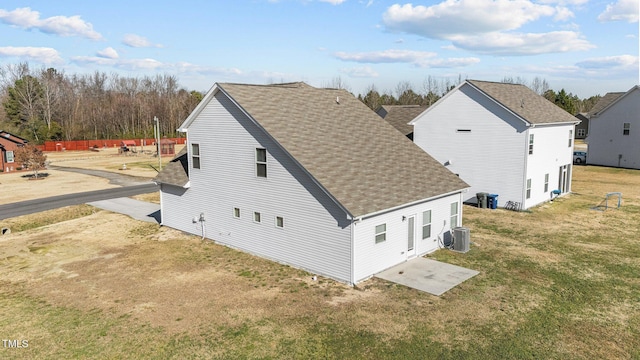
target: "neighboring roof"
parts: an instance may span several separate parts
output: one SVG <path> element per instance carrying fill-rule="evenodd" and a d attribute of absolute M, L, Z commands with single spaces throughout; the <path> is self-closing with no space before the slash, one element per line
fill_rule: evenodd
<path fill-rule="evenodd" d="M 233 100 L 258 126 L 262 128 L 311 175 L 320 186 L 354 217 L 370 214 L 468 188 L 468 185 L 391 126 L 346 90 L 314 88 L 304 83 L 261 85 L 227 84 L 215 84 L 180 128 L 186 130 L 214 95 L 220 90 Z"/>
<path fill-rule="evenodd" d="M 385 110 L 386 114 L 383 118 L 404 135 L 410 135 L 413 131 L 413 125 L 407 124 L 428 108 L 426 106 L 414 105 L 384 105 L 380 107 Z"/>
<path fill-rule="evenodd" d="M 12 134 L 3 130 L 0 130 L 0 137 L 8 140 L 13 142 L 17 144 L 24 144 L 28 143 L 28 140 Z"/>
<path fill-rule="evenodd" d="M 640 89 L 640 86 L 636 85 L 626 92 L 612 92 L 608 93 L 603 97 L 596 103 L 589 113 L 589 117 L 597 117 L 603 112 L 621 99 L 628 94 L 629 94 L 635 90 Z"/>
<path fill-rule="evenodd" d="M 160 140 L 160 144 L 176 144 L 176 142 L 170 139 L 168 139 L 164 138 Z"/>
<path fill-rule="evenodd" d="M 520 84 L 503 83 L 472 80 L 467 80 L 466 82 L 509 110 L 514 113 L 527 123 L 534 124 L 573 123 L 577 122 L 575 117 L 537 93 L 525 86 Z"/>
<path fill-rule="evenodd" d="M 188 170 L 187 146 L 185 146 L 165 167 L 154 179 L 153 182 L 172 185 L 181 187 L 185 187 L 189 183 Z"/>
<path fill-rule="evenodd" d="M 122 140 L 121 143 L 121 145 L 128 146 L 136 146 L 136 144 L 134 140 Z"/>

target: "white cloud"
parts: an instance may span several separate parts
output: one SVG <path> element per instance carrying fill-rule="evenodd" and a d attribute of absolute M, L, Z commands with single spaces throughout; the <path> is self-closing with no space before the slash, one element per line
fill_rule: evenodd
<path fill-rule="evenodd" d="M 154 44 L 144 37 L 138 35 L 132 34 L 126 34 L 124 37 L 122 42 L 126 45 L 132 47 L 136 48 L 153 47 L 162 47 L 162 45 L 160 44 Z"/>
<path fill-rule="evenodd" d="M 576 66 L 586 69 L 624 69 L 637 71 L 639 64 L 639 57 L 630 55 L 622 55 L 618 56 L 613 56 L 587 59 L 583 61 L 577 63 Z"/>
<path fill-rule="evenodd" d="M 499 55 L 530 55 L 576 51 L 583 51 L 596 47 L 580 37 L 578 33 L 570 31 L 556 31 L 542 34 L 534 33 L 516 34 L 495 32 L 478 36 L 459 36 L 452 39 L 453 44 L 457 47 L 486 54 Z"/>
<path fill-rule="evenodd" d="M 430 38 L 441 39 L 448 39 L 451 35 L 474 34 L 517 29 L 527 23 L 538 19 L 543 16 L 552 16 L 557 11 L 551 6 L 535 4 L 526 0 L 446 0 L 434 6 L 415 6 L 411 4 L 401 5 L 396 4 L 387 9 L 383 16 L 383 21 L 388 30 L 410 33 Z"/>
<path fill-rule="evenodd" d="M 567 31 L 559 31 L 543 33 L 517 33 L 512 31 L 543 17 L 552 17 L 557 21 L 565 21 L 576 16 L 566 5 L 582 4 L 585 0 L 548 0 L 547 3 L 559 4 L 555 7 L 532 2 L 528 0 L 446 0 L 433 6 L 415 6 L 411 4 L 401 5 L 396 4 L 389 7 L 383 16 L 383 22 L 388 30 L 409 33 L 429 38 L 449 41 L 457 48 L 484 54 L 505 55 L 525 55 L 587 50 L 594 47 L 577 32 Z"/>
<path fill-rule="evenodd" d="M 97 56 L 104 58 L 115 59 L 116 59 L 120 56 L 119 55 L 116 50 L 111 47 L 107 47 L 107 48 L 97 52 Z"/>
<path fill-rule="evenodd" d="M 9 57 L 14 57 L 23 58 L 46 64 L 60 64 L 64 62 L 56 49 L 45 47 L 0 47 L 0 56 Z"/>
<path fill-rule="evenodd" d="M 340 60 L 362 63 L 409 63 L 419 67 L 430 68 L 445 68 L 465 66 L 471 65 L 479 62 L 479 58 L 447 58 L 449 59 L 438 58 L 436 53 L 431 52 L 404 50 L 396 50 L 392 49 L 383 51 L 354 53 L 338 52 L 333 55 Z"/>
<path fill-rule="evenodd" d="M 341 4 L 347 0 L 319 0 L 320 2 L 324 2 L 329 3 L 333 5 L 337 5 Z"/>
<path fill-rule="evenodd" d="M 630 23 L 639 22 L 639 0 L 618 0 L 617 2 L 607 5 L 606 10 L 598 16 L 598 20 L 602 22 L 617 21 L 625 21 Z"/>
<path fill-rule="evenodd" d="M 379 76 L 379 74 L 374 70 L 371 67 L 365 66 L 364 67 L 346 68 L 340 70 L 342 74 L 343 73 L 349 76 L 349 77 L 360 78 L 375 78 Z"/>
<path fill-rule="evenodd" d="M 23 8 L 18 8 L 12 11 L 7 11 L 0 8 L 0 19 L 3 23 L 19 27 L 28 30 L 33 28 L 45 33 L 63 36 L 78 36 L 87 38 L 93 40 L 100 40 L 104 37 L 93 29 L 92 24 L 82 20 L 80 16 L 56 16 L 43 19 L 40 19 L 40 13 L 32 10 L 28 7 Z"/>

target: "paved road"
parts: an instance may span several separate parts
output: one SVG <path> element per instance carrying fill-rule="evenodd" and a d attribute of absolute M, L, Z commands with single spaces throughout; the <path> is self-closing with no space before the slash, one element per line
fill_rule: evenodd
<path fill-rule="evenodd" d="M 55 165 L 51 165 L 47 168 L 54 170 L 73 172 L 82 174 L 95 176 L 108 179 L 110 184 L 124 186 L 147 184 L 150 182 L 150 178 L 139 177 L 128 175 L 124 173 L 118 173 L 106 171 L 77 168 L 60 166 Z"/>
<path fill-rule="evenodd" d="M 109 199 L 125 197 L 141 194 L 154 192 L 159 190 L 158 186 L 147 179 L 147 183 L 139 185 L 127 186 L 116 188 L 56 196 L 7 204 L 0 205 L 0 220 L 13 217 L 44 211 L 67 206 L 75 205 Z"/>

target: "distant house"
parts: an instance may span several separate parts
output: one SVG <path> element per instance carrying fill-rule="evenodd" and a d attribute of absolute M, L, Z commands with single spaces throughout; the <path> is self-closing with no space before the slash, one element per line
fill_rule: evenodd
<path fill-rule="evenodd" d="M 590 129 L 588 139 L 588 156 L 586 161 L 590 164 L 627 168 L 640 169 L 640 86 L 636 85 L 625 93 L 608 93 L 596 104 L 590 113 Z"/>
<path fill-rule="evenodd" d="M 555 190 L 563 194 L 571 191 L 572 158 L 574 134 L 574 126 L 579 120 L 523 85 L 468 80 L 455 88 L 411 122 L 414 126 L 414 142 L 472 186 L 464 200 L 473 203 L 477 201 L 477 193 L 498 194 L 498 206 L 505 206 L 508 201 L 513 208 L 526 209 L 551 199 Z"/>
<path fill-rule="evenodd" d="M 426 106 L 414 105 L 383 105 L 375 112 L 381 117 L 391 124 L 395 128 L 410 139 L 413 139 L 413 126 L 408 123 L 415 118 L 427 108 Z"/>
<path fill-rule="evenodd" d="M 15 155 L 14 153 L 17 148 L 23 146 L 29 142 L 27 140 L 2 130 L 0 130 L 0 166 L 1 171 L 5 172 L 9 172 L 17 170 L 21 165 L 15 162 Z"/>
<path fill-rule="evenodd" d="M 345 90 L 315 88 L 303 83 L 267 85 L 215 84 L 178 130 L 187 134 L 186 152 L 180 153 L 154 180 L 160 184 L 162 224 L 174 228 L 214 240 L 219 243 L 315 273 L 353 284 L 410 258 L 436 250 L 442 237 L 451 229 L 461 225 L 463 193 L 468 185 L 428 155 Z"/>
<path fill-rule="evenodd" d="M 588 113 L 579 113 L 574 116 L 581 122 L 577 124 L 575 128 L 575 139 L 584 139 L 587 137 L 589 129 L 589 120 Z"/>

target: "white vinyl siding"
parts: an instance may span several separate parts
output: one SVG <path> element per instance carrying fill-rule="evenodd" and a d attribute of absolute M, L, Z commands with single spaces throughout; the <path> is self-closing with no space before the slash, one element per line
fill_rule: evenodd
<path fill-rule="evenodd" d="M 214 95 L 188 129 L 187 136 L 189 143 L 199 143 L 201 156 L 207 160 L 200 171 L 190 171 L 190 189 L 162 185 L 162 224 L 197 235 L 203 234 L 201 224 L 192 222 L 193 217 L 203 212 L 207 214 L 206 236 L 219 243 L 318 274 L 346 282 L 351 282 L 351 222 L 341 208 L 324 191 L 320 189 L 304 170 L 266 134 L 242 112 L 221 92 Z M 268 166 L 268 181 L 256 176 L 256 148 L 265 149 Z M 234 220 L 232 210 L 234 206 L 245 211 L 259 211 L 264 224 L 269 218 L 269 226 L 257 226 L 250 215 Z M 284 228 L 275 227 L 276 215 L 284 219 Z"/>

